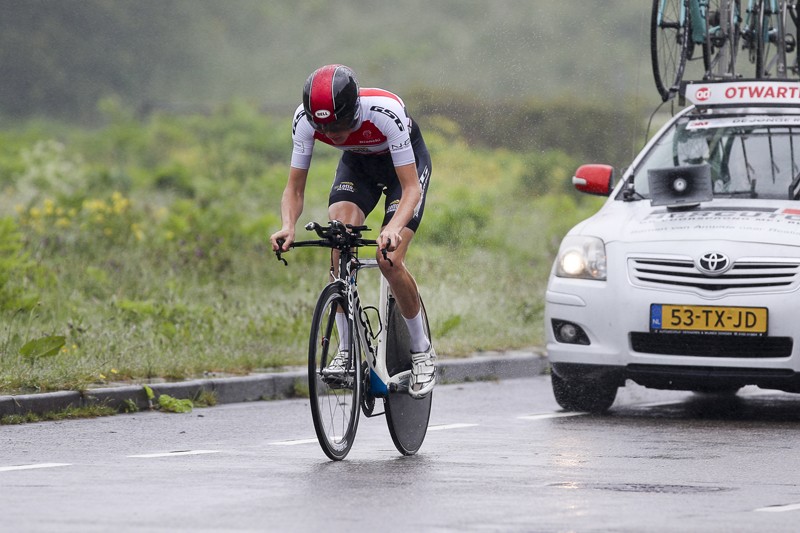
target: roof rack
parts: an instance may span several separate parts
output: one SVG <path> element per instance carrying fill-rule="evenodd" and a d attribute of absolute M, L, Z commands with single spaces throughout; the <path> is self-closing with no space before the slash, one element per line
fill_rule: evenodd
<path fill-rule="evenodd" d="M 692 81 L 682 82 L 679 91 L 679 105 L 685 105 L 686 100 L 698 107 L 719 106 L 791 106 L 800 107 L 800 81 L 776 80 L 737 79 L 737 80 Z"/>

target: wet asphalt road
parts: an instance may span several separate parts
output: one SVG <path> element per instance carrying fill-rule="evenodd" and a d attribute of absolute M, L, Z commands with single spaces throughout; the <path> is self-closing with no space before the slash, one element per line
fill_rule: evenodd
<path fill-rule="evenodd" d="M 99 419 L 0 427 L 0 531 L 136 531 L 554 531 L 797 531 L 800 518 L 800 396 L 748 388 L 735 398 L 652 391 L 632 385 L 622 390 L 608 417 L 561 413 L 550 392 L 548 377 L 441 386 L 436 390 L 430 430 L 418 456 L 402 458 L 395 450 L 382 418 L 363 419 L 353 449 L 345 462 L 328 462 L 314 439 L 307 400 L 289 400 L 226 405 L 185 414 L 143 413 Z"/>

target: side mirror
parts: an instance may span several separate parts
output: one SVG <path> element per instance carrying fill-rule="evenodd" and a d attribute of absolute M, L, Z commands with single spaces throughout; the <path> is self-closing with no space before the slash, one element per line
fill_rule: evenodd
<path fill-rule="evenodd" d="M 608 165 L 596 164 L 590 164 L 581 166 L 577 169 L 571 181 L 578 191 L 594 195 L 607 196 L 612 192 L 614 184 L 614 168 Z"/>

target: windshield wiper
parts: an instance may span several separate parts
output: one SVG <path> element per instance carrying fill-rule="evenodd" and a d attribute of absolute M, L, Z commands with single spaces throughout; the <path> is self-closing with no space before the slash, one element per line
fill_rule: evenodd
<path fill-rule="evenodd" d="M 788 195 L 790 200 L 796 200 L 800 199 L 800 172 L 794 178 L 791 183 L 789 187 L 789 193 Z"/>
<path fill-rule="evenodd" d="M 750 189 L 746 190 L 728 191 L 714 194 L 715 197 L 741 197 L 758 198 L 758 194 L 755 189 L 757 180 L 753 179 L 750 183 Z"/>

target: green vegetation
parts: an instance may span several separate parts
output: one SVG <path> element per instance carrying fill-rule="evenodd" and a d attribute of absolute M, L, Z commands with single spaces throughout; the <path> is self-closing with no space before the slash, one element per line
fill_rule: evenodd
<path fill-rule="evenodd" d="M 26 0 L 0 0 L 0 70 L 3 74 L 0 115 L 18 117 L 41 115 L 95 120 L 97 100 L 115 95 L 139 110 L 158 108 L 183 110 L 243 98 L 282 113 L 292 112 L 306 76 L 321 64 L 340 62 L 352 66 L 364 84 L 409 94 L 412 89 L 423 88 L 439 93 L 467 92 L 484 101 L 569 98 L 578 102 L 659 103 L 650 71 L 649 48 L 649 18 L 652 3 L 640 0 L 561 0 L 555 1 L 505 0 L 405 0 L 401 2 L 326 1 L 200 0 L 92 0 L 45 2 Z"/>
<path fill-rule="evenodd" d="M 288 117 L 274 119 L 243 103 L 232 103 L 208 115 L 152 115 L 142 121 L 113 100 L 102 105 L 107 125 L 92 130 L 34 121 L 0 133 L 0 262 L 0 393 L 85 388 L 93 383 L 154 378 L 179 379 L 202 376 L 206 372 L 243 373 L 305 363 L 309 316 L 326 275 L 328 258 L 323 250 L 297 250 L 287 254 L 288 268 L 275 259 L 266 237 L 279 226 L 279 199 L 285 183 L 290 146 Z M 541 341 L 544 285 L 560 238 L 576 220 L 596 210 L 601 200 L 568 192 L 568 178 L 580 161 L 557 149 L 520 151 L 467 144 L 460 125 L 444 117 L 419 115 L 435 165 L 426 214 L 409 259 L 425 298 L 438 351 L 453 358 L 479 351 L 538 345 Z M 328 187 L 340 152 L 321 146 L 315 155 L 302 221 L 326 221 Z M 367 298 L 375 280 L 368 271 L 361 281 Z M 367 222 L 376 229 L 380 219 L 374 215 Z"/>
<path fill-rule="evenodd" d="M 111 416 L 118 413 L 117 409 L 102 405 L 92 405 L 85 407 L 72 407 L 59 411 L 38 414 L 30 412 L 23 415 L 8 415 L 0 418 L 0 425 L 13 425 L 38 422 L 93 418 L 105 416 Z"/>

